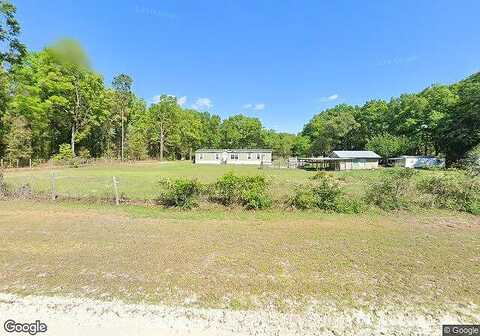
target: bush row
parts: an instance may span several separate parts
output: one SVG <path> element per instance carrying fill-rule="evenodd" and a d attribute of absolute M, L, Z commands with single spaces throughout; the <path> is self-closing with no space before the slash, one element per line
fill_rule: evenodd
<path fill-rule="evenodd" d="M 363 197 L 354 198 L 346 193 L 342 181 L 331 174 L 321 172 L 316 174 L 307 182 L 295 187 L 287 201 L 277 205 L 290 207 L 298 209 L 319 209 L 332 212 L 347 213 L 360 213 L 372 206 L 380 208 L 387 211 L 410 208 L 416 206 L 448 209 L 480 214 L 480 181 L 477 177 L 461 171 L 450 172 L 449 174 L 432 174 L 419 179 L 415 178 L 416 170 L 395 168 L 383 171 L 379 177 L 368 186 Z M 197 206 L 200 199 L 226 206 L 242 206 L 247 209 L 263 209 L 271 207 L 274 203 L 270 191 L 271 181 L 263 175 L 251 176 L 240 176 L 233 173 L 229 173 L 220 177 L 214 183 L 203 184 L 196 180 L 182 178 L 176 179 L 165 179 L 160 182 L 161 190 L 157 201 L 163 205 L 169 207 L 191 208 Z"/>
<path fill-rule="evenodd" d="M 229 173 L 222 176 L 213 184 L 202 184 L 196 180 L 182 178 L 174 179 L 165 179 L 160 181 L 161 191 L 157 201 L 163 205 L 169 207 L 191 208 L 198 205 L 198 201 L 201 196 L 205 196 L 208 201 L 221 204 L 226 206 L 239 205 L 243 206 L 248 209 L 263 209 L 272 206 L 272 200 L 269 193 L 270 180 L 269 182 L 266 177 L 260 175 L 254 176 L 239 176 L 232 173 Z"/>
<path fill-rule="evenodd" d="M 367 193 L 366 198 L 373 204 L 385 210 L 406 209 L 415 206 L 446 209 L 469 212 L 475 214 L 480 214 L 480 182 L 479 177 L 466 171 L 454 170 L 447 173 L 426 175 L 419 179 L 413 179 L 418 171 L 398 168 L 385 171 L 379 180 L 372 184 Z"/>

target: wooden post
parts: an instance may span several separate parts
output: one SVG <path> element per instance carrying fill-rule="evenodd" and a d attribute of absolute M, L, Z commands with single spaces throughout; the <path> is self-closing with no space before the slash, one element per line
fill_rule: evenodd
<path fill-rule="evenodd" d="M 113 184 L 115 195 L 115 199 L 116 205 L 119 205 L 120 204 L 118 190 L 118 182 L 115 176 L 113 176 Z"/>
<path fill-rule="evenodd" d="M 32 167 L 32 160 L 30 157 L 29 162 L 29 166 L 31 170 Z"/>
<path fill-rule="evenodd" d="M 55 176 L 55 172 L 52 172 L 51 175 L 51 198 L 54 202 L 56 198 L 56 185 Z"/>
<path fill-rule="evenodd" d="M 16 162 L 16 168 L 19 168 L 19 159 L 17 159 Z"/>
<path fill-rule="evenodd" d="M 1 167 L 3 170 L 4 166 L 4 160 L 2 157 L 1 162 Z"/>

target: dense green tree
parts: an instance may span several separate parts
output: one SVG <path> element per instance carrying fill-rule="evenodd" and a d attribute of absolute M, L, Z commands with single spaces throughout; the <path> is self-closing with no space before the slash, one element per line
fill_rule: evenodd
<path fill-rule="evenodd" d="M 206 148 L 221 148 L 221 132 L 220 130 L 222 121 L 220 117 L 216 115 L 213 115 L 207 112 L 202 112 L 200 115 L 202 121 L 203 129 L 203 136 L 201 140 L 201 146 L 199 147 Z"/>
<path fill-rule="evenodd" d="M 29 54 L 22 63 L 14 66 L 12 70 L 12 78 L 16 82 L 14 95 L 9 105 L 8 114 L 12 116 L 24 116 L 32 131 L 32 144 L 35 157 L 47 158 L 58 149 L 59 144 L 70 142 L 73 153 L 76 144 L 88 136 L 94 126 L 99 124 L 105 108 L 103 82 L 100 76 L 87 68 L 84 62 L 72 63 L 70 59 L 78 60 L 78 46 L 72 51 L 68 51 L 69 47 L 60 43 L 51 48 L 46 49 L 38 53 Z M 71 41 L 66 44 L 71 46 Z M 75 57 L 70 57 L 70 52 Z"/>
<path fill-rule="evenodd" d="M 265 130 L 264 133 L 264 137 L 263 142 L 265 146 L 273 150 L 273 156 L 278 157 L 287 158 L 291 156 L 296 137 L 295 135 L 287 133 L 281 132 L 277 132 L 273 130 Z"/>
<path fill-rule="evenodd" d="M 50 48 L 49 51 L 53 55 L 57 65 L 61 67 L 63 84 L 61 83 L 61 96 L 54 101 L 54 108 L 63 112 L 71 133 L 70 140 L 73 155 L 75 156 L 75 147 L 76 143 L 87 137 L 90 131 L 92 126 L 100 124 L 105 112 L 103 101 L 105 97 L 103 80 L 100 76 L 89 69 L 89 63 L 88 58 L 79 44 L 72 40 L 62 40 Z"/>
<path fill-rule="evenodd" d="M 458 93 L 458 100 L 455 105 L 442 120 L 440 126 L 440 131 L 443 136 L 440 141 L 440 146 L 446 156 L 446 162 L 448 166 L 460 160 L 472 149 L 480 143 L 480 73 L 476 73 L 465 80 L 455 85 L 453 89 Z"/>
<path fill-rule="evenodd" d="M 12 163 L 18 160 L 27 160 L 31 158 L 32 152 L 31 139 L 32 141 L 32 132 L 28 126 L 25 118 L 21 116 L 15 116 L 8 119 L 10 125 L 10 129 L 5 138 L 6 146 L 6 154 L 7 159 Z"/>
<path fill-rule="evenodd" d="M 355 119 L 356 108 L 346 104 L 341 104 L 329 109 L 314 116 L 310 122 L 306 124 L 302 132 L 302 135 L 309 137 L 311 141 L 311 150 L 314 155 L 326 155 L 333 150 L 338 149 L 353 149 L 354 145 L 354 140 L 351 135 L 358 129 L 359 125 Z"/>
<path fill-rule="evenodd" d="M 306 157 L 311 155 L 311 142 L 309 137 L 300 135 L 296 137 L 292 148 L 292 152 L 293 156 L 298 157 Z"/>
<path fill-rule="evenodd" d="M 175 140 L 176 134 L 176 128 L 179 117 L 180 107 L 178 106 L 176 97 L 167 95 L 162 95 L 160 98 L 158 103 L 152 105 L 148 110 L 150 127 L 149 132 L 150 147 L 152 148 L 151 153 L 158 153 L 160 161 L 164 159 L 165 150 L 169 148 L 170 144 Z"/>
<path fill-rule="evenodd" d="M 21 30 L 19 23 L 15 17 L 16 11 L 16 7 L 8 1 L 4 0 L 0 0 L 0 67 L 7 67 L 20 62 L 22 58 L 26 53 L 26 47 L 22 44 L 18 38 Z"/>
<path fill-rule="evenodd" d="M 8 104 L 10 100 L 9 89 L 9 85 L 10 83 L 8 73 L 0 66 L 0 157 L 2 157 L 4 153 L 4 145 L 3 140 L 6 132 L 6 128 L 3 122 L 3 119 L 7 109 Z"/>
<path fill-rule="evenodd" d="M 424 152 L 428 153 L 428 146 L 431 146 L 435 155 L 439 154 L 440 148 L 440 144 L 444 135 L 440 127 L 440 126 L 450 111 L 453 111 L 458 101 L 458 96 L 451 88 L 445 85 L 433 85 L 423 91 L 420 95 L 427 100 L 426 114 L 422 121 L 426 134 L 425 133 L 427 142 L 424 146 Z"/>
<path fill-rule="evenodd" d="M 362 106 L 354 111 L 354 115 L 355 119 L 358 124 L 358 127 L 352 135 L 354 138 L 355 148 L 364 148 L 369 140 L 372 136 L 382 134 L 387 131 L 388 127 L 387 117 L 388 109 L 388 103 L 383 100 L 372 100 L 367 102 Z"/>
<path fill-rule="evenodd" d="M 259 148 L 263 147 L 262 134 L 263 129 L 260 120 L 257 118 L 248 117 L 243 115 L 234 115 L 223 121 L 220 129 L 221 135 L 221 146 L 225 148 L 236 148 L 240 149 L 247 148 Z"/>
<path fill-rule="evenodd" d="M 121 160 L 124 161 L 124 150 L 125 128 L 126 119 L 128 116 L 128 110 L 132 97 L 131 87 L 133 82 L 132 78 L 125 74 L 121 74 L 114 77 L 112 84 L 114 91 L 114 104 L 113 106 L 117 114 L 120 119 L 121 129 L 121 135 L 120 139 L 121 145 Z"/>
<path fill-rule="evenodd" d="M 366 149 L 371 150 L 381 156 L 384 160 L 393 157 L 408 154 L 410 150 L 408 140 L 404 137 L 400 136 L 396 136 L 389 134 L 381 134 L 375 136 L 368 140 L 366 147 Z"/>
<path fill-rule="evenodd" d="M 180 107 L 175 97 L 162 95 L 158 103 L 149 106 L 132 92 L 133 79 L 123 73 L 114 78 L 110 89 L 105 88 L 102 78 L 91 67 L 87 56 L 77 41 L 65 39 L 41 51 L 28 53 L 19 40 L 20 26 L 15 17 L 16 9 L 9 1 L 0 0 L 0 156 L 15 159 L 35 158 L 48 159 L 67 143 L 73 157 L 77 147 L 95 157 L 103 156 L 124 158 L 124 150 L 129 158 L 142 159 L 146 156 L 177 159 L 191 157 L 191 153 L 198 148 L 272 148 L 276 157 L 326 155 L 336 149 L 373 149 L 385 158 L 402 154 L 427 154 L 444 155 L 449 166 L 463 159 L 478 148 L 480 141 L 480 72 L 452 85 L 434 85 L 418 93 L 403 94 L 389 101 L 371 100 L 360 106 L 342 104 L 318 113 L 305 126 L 298 136 L 265 129 L 259 119 L 240 115 L 232 116 L 222 121 L 220 116 Z"/>
<path fill-rule="evenodd" d="M 398 98 L 392 99 L 389 104 L 388 121 L 389 119 L 389 133 L 398 136 L 406 136 L 414 145 L 417 153 L 427 152 L 430 142 L 429 135 L 430 133 L 428 119 L 428 102 L 426 98 L 415 94 L 403 94 Z"/>

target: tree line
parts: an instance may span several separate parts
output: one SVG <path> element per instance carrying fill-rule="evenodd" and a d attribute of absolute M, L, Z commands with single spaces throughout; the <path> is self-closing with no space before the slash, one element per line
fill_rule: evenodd
<path fill-rule="evenodd" d="M 174 96 L 162 95 L 157 102 L 150 105 L 132 91 L 133 80 L 128 74 L 117 74 L 109 86 L 91 67 L 87 55 L 76 41 L 67 38 L 37 52 L 30 52 L 19 40 L 20 26 L 15 17 L 15 7 L 7 1 L 0 0 L 0 135 L 0 157 L 11 161 L 29 159 L 46 160 L 61 152 L 70 151 L 72 156 L 130 159 L 175 159 L 190 158 L 194 150 L 201 148 L 272 148 L 276 157 L 324 155 L 335 149 L 372 149 L 385 158 L 403 154 L 424 154 L 445 155 L 448 165 L 461 159 L 480 142 L 480 72 L 452 85 L 434 85 L 417 94 L 404 94 L 389 101 L 373 100 L 361 106 L 342 104 L 318 113 L 307 123 L 299 134 L 280 133 L 264 127 L 259 119 L 241 115 L 235 115 L 223 120 L 217 115 L 180 106 Z"/>

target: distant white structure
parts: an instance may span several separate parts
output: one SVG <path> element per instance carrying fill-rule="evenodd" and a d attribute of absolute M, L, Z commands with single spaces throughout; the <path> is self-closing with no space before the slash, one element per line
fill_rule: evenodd
<path fill-rule="evenodd" d="M 378 168 L 378 164 L 381 157 L 373 151 L 333 151 L 329 157 L 315 157 L 297 158 L 297 167 L 303 167 L 308 166 L 317 170 L 341 170 L 374 169 Z"/>
<path fill-rule="evenodd" d="M 272 149 L 200 149 L 195 152 L 195 159 L 194 163 L 199 164 L 229 164 L 262 165 L 272 165 Z"/>
<path fill-rule="evenodd" d="M 344 170 L 367 169 L 374 169 L 378 168 L 379 159 L 381 158 L 379 155 L 372 151 L 333 151 L 330 156 L 331 158 L 335 158 L 339 159 L 338 164 L 337 162 L 336 170 Z"/>
<path fill-rule="evenodd" d="M 397 167 L 418 168 L 444 167 L 445 161 L 432 156 L 399 156 L 401 157 L 391 158 L 388 160 L 391 165 Z"/>

